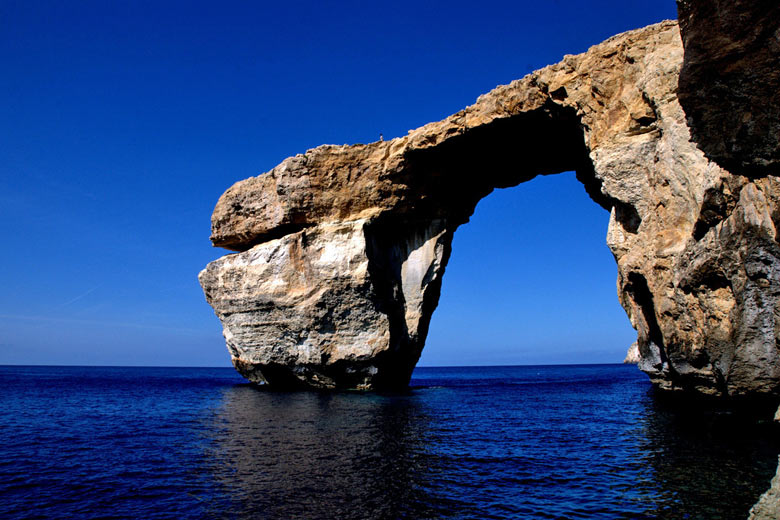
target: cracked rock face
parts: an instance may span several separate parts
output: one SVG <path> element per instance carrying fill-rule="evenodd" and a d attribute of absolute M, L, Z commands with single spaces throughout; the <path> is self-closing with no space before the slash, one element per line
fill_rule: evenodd
<path fill-rule="evenodd" d="M 679 81 L 681 103 L 688 117 L 693 136 L 707 156 L 735 173 L 780 175 L 780 97 L 777 90 L 780 85 L 780 4 L 775 0 L 677 0 L 680 22 L 685 51 L 685 58 Z"/>
<path fill-rule="evenodd" d="M 251 382 L 265 382 L 282 387 L 304 386 L 365 389 L 394 387 L 401 381 L 408 381 L 423 345 L 431 314 L 438 300 L 442 269 L 447 260 L 452 235 L 441 220 L 426 222 L 413 229 L 409 222 L 401 233 L 376 225 L 366 218 L 341 222 L 325 223 L 262 243 L 242 253 L 226 256 L 209 264 L 199 277 L 207 298 L 222 321 L 225 339 L 235 367 Z"/>
<path fill-rule="evenodd" d="M 606 240 L 618 265 L 617 295 L 637 333 L 638 364 L 660 388 L 735 395 L 780 393 L 780 363 L 777 342 L 780 320 L 780 251 L 777 228 L 780 217 L 780 186 L 774 177 L 746 177 L 727 171 L 711 160 L 694 140 L 677 94 L 684 51 L 676 22 L 664 22 L 620 35 L 481 96 L 475 104 L 439 122 L 431 123 L 394 140 L 351 146 L 322 146 L 288 159 L 265 174 L 236 183 L 221 196 L 212 216 L 212 243 L 239 252 L 214 261 L 199 275 L 206 297 L 221 320 L 234 365 L 248 380 L 276 385 L 330 388 L 389 388 L 406 386 L 422 348 L 439 295 L 454 231 L 470 217 L 478 201 L 494 189 L 518 185 L 537 176 L 574 170 L 593 200 L 611 212 Z"/>
<path fill-rule="evenodd" d="M 780 518 L 780 465 L 779 463 L 777 472 L 770 482 L 770 487 L 766 492 L 762 494 L 757 503 L 753 506 L 749 512 L 748 520 L 775 520 Z"/>

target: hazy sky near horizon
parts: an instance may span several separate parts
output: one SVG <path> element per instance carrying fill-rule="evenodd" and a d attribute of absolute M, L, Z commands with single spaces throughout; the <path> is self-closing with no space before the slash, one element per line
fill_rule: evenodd
<path fill-rule="evenodd" d="M 0 97 L 0 220 L 4 237 L 0 269 L 0 364 L 229 366 L 220 326 L 197 284 L 197 272 L 226 252 L 209 246 L 210 214 L 220 194 L 237 181 L 268 170 L 285 158 L 323 143 L 361 143 L 405 135 L 408 130 L 442 118 L 474 102 L 479 95 L 623 31 L 676 17 L 674 0 L 494 2 L 313 2 L 73 1 L 3 1 L 0 5 Z M 635 334 L 616 298 L 614 259 L 604 243 L 609 213 L 592 202 L 570 172 L 495 192 L 480 203 L 471 222 L 457 231 L 451 259 L 421 365 L 519 364 L 620 362 Z"/>

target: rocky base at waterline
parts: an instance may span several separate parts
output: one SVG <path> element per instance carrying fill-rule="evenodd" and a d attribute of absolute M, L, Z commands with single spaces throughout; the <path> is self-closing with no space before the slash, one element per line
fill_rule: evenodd
<path fill-rule="evenodd" d="M 770 485 L 770 489 L 765 492 L 760 498 L 758 502 L 752 507 L 749 513 L 749 520 L 777 520 L 780 516 L 780 466 L 779 464 L 777 473 L 772 480 Z"/>
<path fill-rule="evenodd" d="M 780 185 L 775 177 L 745 176 L 727 171 L 707 157 L 692 135 L 678 97 L 678 80 L 684 57 L 677 23 L 665 22 L 618 36 L 479 97 L 476 103 L 444 120 L 414 130 L 404 137 L 364 145 L 319 147 L 286 160 L 267 173 L 236 183 L 220 198 L 212 218 L 213 245 L 240 251 L 211 263 L 199 276 L 206 296 L 222 322 L 227 345 L 237 369 L 252 381 L 323 388 L 383 388 L 405 386 L 423 347 L 430 319 L 436 306 L 454 231 L 469 219 L 478 201 L 496 188 L 514 186 L 539 175 L 574 170 L 593 200 L 611 212 L 606 240 L 618 264 L 618 296 L 638 334 L 639 367 L 661 388 L 690 390 L 715 395 L 779 394 L 780 358 L 776 344 L 780 319 L 780 250 L 777 227 L 780 222 Z"/>

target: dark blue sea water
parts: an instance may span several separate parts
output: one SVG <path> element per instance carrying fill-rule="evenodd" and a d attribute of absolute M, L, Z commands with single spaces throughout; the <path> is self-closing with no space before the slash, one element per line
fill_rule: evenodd
<path fill-rule="evenodd" d="M 394 518 L 681 518 L 742 519 L 773 476 L 780 447 L 772 425 L 731 411 L 700 405 L 673 405 L 653 393 L 645 376 L 631 365 L 573 366 L 462 368 L 419 368 L 408 393 L 393 395 L 266 391 L 248 385 L 231 369 L 0 367 L 0 518 L 259 518 L 387 519 Z"/>

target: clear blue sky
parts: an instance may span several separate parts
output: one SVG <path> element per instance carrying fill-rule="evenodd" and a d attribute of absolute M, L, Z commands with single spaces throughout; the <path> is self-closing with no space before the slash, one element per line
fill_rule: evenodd
<path fill-rule="evenodd" d="M 491 2 L 323 2 L 67 1 L 0 1 L 0 227 L 3 235 L 0 268 L 0 364 L 58 364 L 227 366 L 229 362 L 218 320 L 206 304 L 196 278 L 199 269 L 225 252 L 209 246 L 209 217 L 219 195 L 235 181 L 269 170 L 284 158 L 323 143 L 358 143 L 404 135 L 407 130 L 446 116 L 474 102 L 480 94 L 618 33 L 676 16 L 674 0 Z M 459 229 L 422 365 L 618 362 L 635 335 L 616 299 L 614 260 L 604 244 L 608 214 L 592 202 L 571 174 L 560 174 L 497 192 L 481 202 L 471 223 Z"/>

